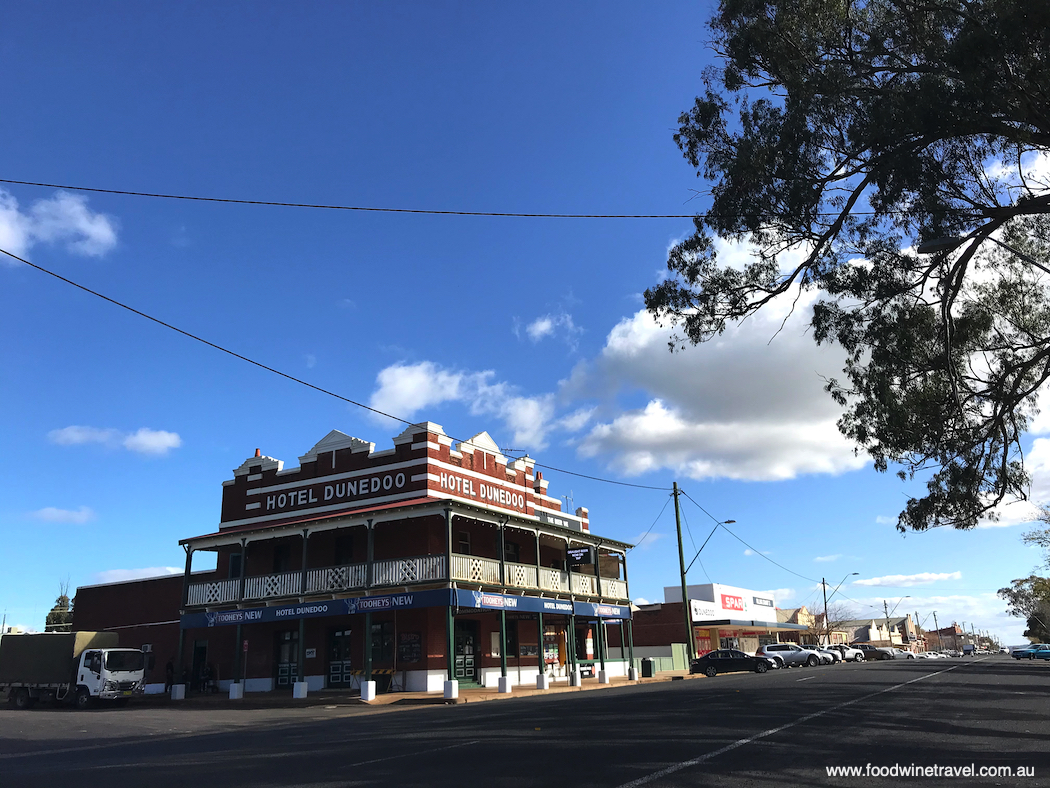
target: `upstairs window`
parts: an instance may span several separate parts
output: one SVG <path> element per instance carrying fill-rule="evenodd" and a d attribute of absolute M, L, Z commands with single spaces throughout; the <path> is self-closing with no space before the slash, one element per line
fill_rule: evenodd
<path fill-rule="evenodd" d="M 515 542 L 505 541 L 504 546 L 504 560 L 509 562 L 518 563 L 520 562 L 520 545 Z"/>
<path fill-rule="evenodd" d="M 239 552 L 229 554 L 229 569 L 228 578 L 233 579 L 242 577 L 241 553 Z"/>
<path fill-rule="evenodd" d="M 470 533 L 465 531 L 460 531 L 457 535 L 457 553 L 464 555 L 471 555 L 471 544 Z"/>

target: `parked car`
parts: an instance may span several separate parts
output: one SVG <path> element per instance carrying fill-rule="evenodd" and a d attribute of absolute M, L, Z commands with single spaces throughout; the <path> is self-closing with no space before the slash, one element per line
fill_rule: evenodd
<path fill-rule="evenodd" d="M 814 645 L 803 644 L 802 648 L 814 655 L 818 658 L 819 664 L 832 664 L 837 661 L 841 660 L 841 656 L 834 652 L 826 650 Z M 807 665 L 811 665 L 816 664 L 807 660 Z"/>
<path fill-rule="evenodd" d="M 831 644 L 828 648 L 837 652 L 841 655 L 844 661 L 853 661 L 857 662 L 864 661 L 865 657 L 863 651 L 854 647 L 842 644 Z"/>
<path fill-rule="evenodd" d="M 774 659 L 783 667 L 795 667 L 807 664 L 810 654 L 796 644 L 786 643 L 776 643 L 761 646 L 756 653 L 757 656 L 763 656 Z"/>
<path fill-rule="evenodd" d="M 890 649 L 893 653 L 893 659 L 912 659 L 916 658 L 916 655 L 910 651 L 897 648 Z"/>
<path fill-rule="evenodd" d="M 719 649 L 708 653 L 703 656 L 692 661 L 690 668 L 690 674 L 702 673 L 709 677 L 713 677 L 720 673 L 744 671 L 764 673 L 776 666 L 773 659 L 760 655 L 752 656 L 740 651 L 731 649 Z"/>
<path fill-rule="evenodd" d="M 887 660 L 895 658 L 890 649 L 877 647 L 866 643 L 853 643 L 854 647 L 863 651 L 866 661 Z"/>

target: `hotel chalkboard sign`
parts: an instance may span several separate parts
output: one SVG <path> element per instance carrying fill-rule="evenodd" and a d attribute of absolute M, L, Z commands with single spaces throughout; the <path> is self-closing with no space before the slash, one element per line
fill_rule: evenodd
<path fill-rule="evenodd" d="M 422 658 L 421 639 L 421 634 L 417 632 L 410 632 L 406 633 L 399 633 L 398 654 L 398 663 L 413 663 L 420 662 Z"/>

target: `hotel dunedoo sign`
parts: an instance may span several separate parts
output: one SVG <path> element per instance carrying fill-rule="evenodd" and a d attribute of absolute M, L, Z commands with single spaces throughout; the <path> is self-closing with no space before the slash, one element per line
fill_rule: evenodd
<path fill-rule="evenodd" d="M 261 514 L 276 514 L 344 503 L 352 503 L 396 495 L 410 491 L 408 485 L 420 477 L 398 471 L 386 473 L 381 472 L 331 481 L 322 481 L 270 491 L 266 488 L 249 491 L 249 499 L 260 502 L 257 512 Z M 490 506 L 526 513 L 526 499 L 524 487 L 498 484 L 452 473 L 442 472 L 437 475 L 437 488 L 463 498 L 471 499 Z"/>

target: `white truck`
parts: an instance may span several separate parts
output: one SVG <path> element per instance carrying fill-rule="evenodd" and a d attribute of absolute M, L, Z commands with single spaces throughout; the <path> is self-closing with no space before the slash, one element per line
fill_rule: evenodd
<path fill-rule="evenodd" d="M 28 709 L 38 701 L 72 702 L 81 710 L 100 700 L 123 706 L 133 696 L 142 693 L 144 678 L 144 654 L 137 650 L 118 648 L 118 635 L 111 632 L 73 632 L 67 633 L 7 634 L 0 637 L 0 690 L 8 693 L 9 703 L 20 709 Z"/>

